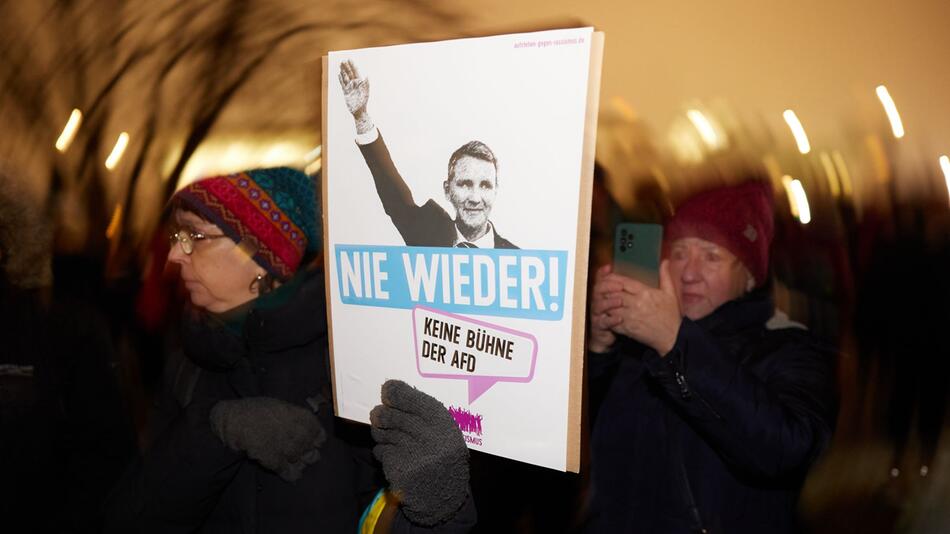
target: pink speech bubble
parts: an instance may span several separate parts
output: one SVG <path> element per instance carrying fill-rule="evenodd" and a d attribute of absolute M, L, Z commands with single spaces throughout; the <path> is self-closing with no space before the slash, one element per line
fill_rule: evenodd
<path fill-rule="evenodd" d="M 417 362 L 417 369 L 420 375 L 428 378 L 459 379 L 468 381 L 468 403 L 472 403 L 498 382 L 517 382 L 524 383 L 532 381 L 535 371 L 538 345 L 535 336 L 509 328 L 477 320 L 425 306 L 418 305 L 413 308 L 412 315 Z M 418 328 L 417 315 L 420 311 L 428 314 L 452 319 L 453 323 L 464 327 L 484 328 L 526 341 L 531 344 L 529 369 L 526 375 L 499 375 L 461 374 L 424 372 L 421 367 L 422 353 L 420 349 L 420 340 L 421 334 Z"/>

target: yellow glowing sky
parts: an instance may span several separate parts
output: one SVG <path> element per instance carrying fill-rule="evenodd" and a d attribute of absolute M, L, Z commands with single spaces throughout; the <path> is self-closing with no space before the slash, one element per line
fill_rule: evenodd
<path fill-rule="evenodd" d="M 637 113 L 658 130 L 666 128 L 688 100 L 723 98 L 746 119 L 760 115 L 774 129 L 783 128 L 782 110 L 793 108 L 817 144 L 834 143 L 849 131 L 886 126 L 886 119 L 874 92 L 875 86 L 886 83 L 903 117 L 908 143 L 917 147 L 921 156 L 950 151 L 950 2 L 943 0 L 918 0 L 902 2 L 883 0 L 800 0 L 796 1 L 706 0 L 569 1 L 565 0 L 481 1 L 476 9 L 484 25 L 513 25 L 573 18 L 591 24 L 607 33 L 602 103 L 617 95 L 627 99 Z"/>

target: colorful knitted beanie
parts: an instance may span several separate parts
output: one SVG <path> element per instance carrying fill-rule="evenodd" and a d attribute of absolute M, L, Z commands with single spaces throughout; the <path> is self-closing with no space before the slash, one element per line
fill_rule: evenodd
<path fill-rule="evenodd" d="M 224 233 L 236 242 L 245 244 L 253 253 L 253 259 L 275 277 L 282 280 L 290 279 L 306 256 L 320 249 L 321 239 L 317 217 L 315 181 L 300 171 L 285 167 L 245 171 L 232 175 L 208 177 L 192 183 L 178 191 L 171 201 L 180 203 L 221 228 Z"/>
<path fill-rule="evenodd" d="M 680 238 L 695 237 L 715 243 L 727 249 L 738 258 L 754 277 L 756 286 L 763 285 L 768 274 L 769 250 L 774 232 L 772 190 L 768 181 L 750 181 L 739 185 L 715 188 L 690 197 L 678 207 L 673 217 L 665 226 L 664 240 L 667 245 Z"/>

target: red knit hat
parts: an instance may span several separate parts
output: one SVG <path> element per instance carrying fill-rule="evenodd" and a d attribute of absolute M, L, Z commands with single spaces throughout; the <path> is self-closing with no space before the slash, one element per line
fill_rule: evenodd
<path fill-rule="evenodd" d="M 171 202 L 180 202 L 220 228 L 228 236 L 236 242 L 250 244 L 254 251 L 253 259 L 271 274 L 282 280 L 291 278 L 306 255 L 319 249 L 320 239 L 315 200 L 315 183 L 309 176 L 295 169 L 280 167 L 279 168 L 257 169 L 230 175 L 208 177 L 192 183 L 178 191 Z"/>
<path fill-rule="evenodd" d="M 738 258 L 754 277 L 756 286 L 762 285 L 767 278 L 769 262 L 769 248 L 774 234 L 772 190 L 768 181 L 750 181 L 739 185 L 715 188 L 692 196 L 682 203 L 665 226 L 664 241 L 669 244 L 680 238 L 695 237 L 715 243 L 727 249 Z"/>

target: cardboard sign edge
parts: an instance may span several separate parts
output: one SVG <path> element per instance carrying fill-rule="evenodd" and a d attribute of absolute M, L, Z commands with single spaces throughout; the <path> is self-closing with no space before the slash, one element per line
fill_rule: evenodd
<path fill-rule="evenodd" d="M 584 381 L 586 308 L 590 234 L 591 207 L 598 118 L 605 33 L 596 31 L 591 34 L 591 55 L 589 65 L 587 112 L 585 116 L 584 148 L 582 158 L 575 261 L 574 298 L 568 408 L 568 433 L 566 470 L 575 473 L 580 471 L 583 405 L 585 386 Z"/>
<path fill-rule="evenodd" d="M 330 262 L 327 253 L 329 249 L 328 185 L 327 172 L 328 151 L 326 145 L 328 138 L 327 113 L 328 105 L 328 56 L 324 55 L 321 62 L 322 73 L 321 94 L 321 144 L 323 148 L 321 152 L 321 196 L 323 236 L 325 294 L 328 340 L 328 357 L 329 361 L 334 414 L 340 416 L 339 398 L 337 387 L 334 353 L 332 310 L 332 297 L 330 283 Z"/>

